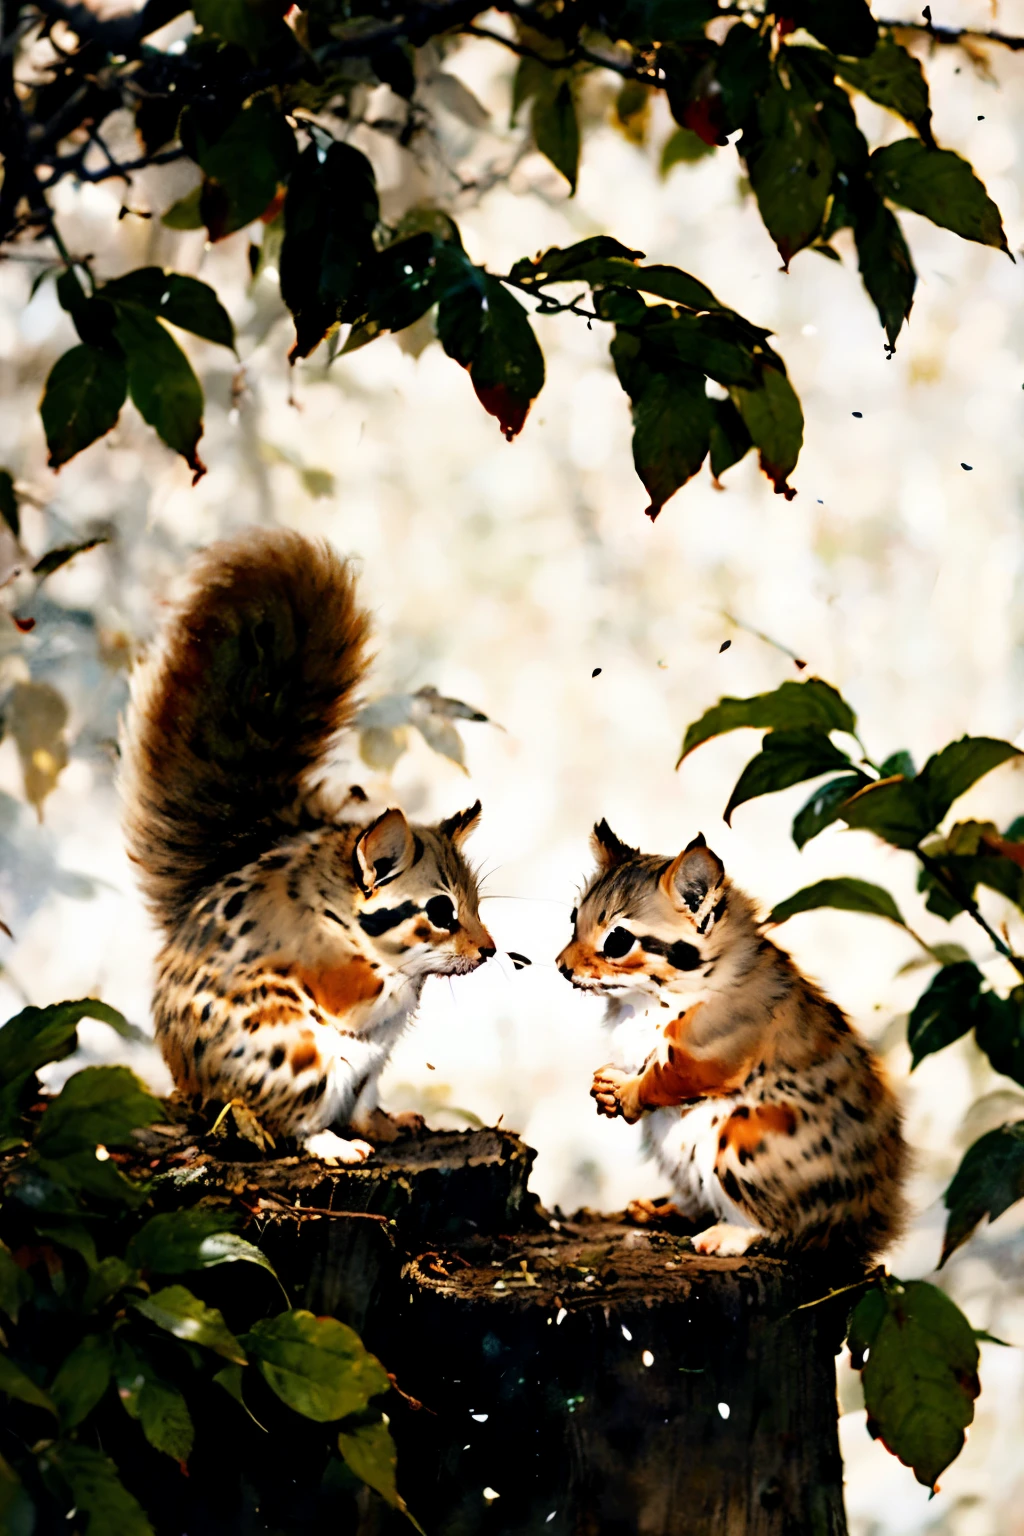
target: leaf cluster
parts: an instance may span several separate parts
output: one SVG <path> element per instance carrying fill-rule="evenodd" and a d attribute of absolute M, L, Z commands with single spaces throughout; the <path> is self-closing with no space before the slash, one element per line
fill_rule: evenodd
<path fill-rule="evenodd" d="M 150 1536 L 162 1513 L 152 1504 L 162 1478 L 187 1478 L 190 1460 L 203 1453 L 202 1436 L 215 1436 L 220 1484 L 235 1473 L 231 1460 L 239 1429 L 266 1436 L 255 1409 L 277 1436 L 293 1422 L 327 1427 L 302 1433 L 321 1447 L 322 1474 L 368 1484 L 396 1509 L 405 1510 L 395 1482 L 395 1449 L 378 1401 L 390 1388 L 389 1376 L 346 1324 L 280 1305 L 281 1288 L 266 1254 L 236 1231 L 236 1216 L 215 1204 L 154 1212 L 155 1183 L 130 1177 L 118 1166 L 119 1149 L 129 1146 L 136 1130 L 161 1119 L 162 1106 L 125 1067 L 90 1067 L 73 1074 L 55 1096 L 39 1101 L 38 1069 L 73 1052 L 81 1018 L 98 1018 L 126 1036 L 134 1032 L 119 1013 L 95 999 L 24 1010 L 0 1029 L 0 1148 L 8 1154 L 0 1169 L 0 1391 L 7 1399 L 0 1456 L 0 1528 L 18 1533 L 59 1518 L 68 1531 Z M 221 1270 L 238 1264 L 268 1276 L 261 1287 L 215 1286 Z"/>

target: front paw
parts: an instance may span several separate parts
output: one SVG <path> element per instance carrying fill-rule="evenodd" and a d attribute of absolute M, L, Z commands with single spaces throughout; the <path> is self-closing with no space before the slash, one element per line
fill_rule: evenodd
<path fill-rule="evenodd" d="M 414 1112 L 402 1112 L 392 1115 L 376 1107 L 371 1111 L 353 1116 L 350 1126 L 361 1135 L 378 1142 L 390 1144 L 402 1137 L 419 1134 L 425 1127 L 425 1118 Z"/>
<path fill-rule="evenodd" d="M 424 1133 L 427 1128 L 425 1117 L 420 1113 L 412 1111 L 403 1111 L 387 1116 L 403 1136 L 418 1136 Z"/>
<path fill-rule="evenodd" d="M 728 1222 L 719 1222 L 692 1238 L 694 1249 L 699 1253 L 707 1255 L 730 1256 L 741 1256 L 764 1235 L 759 1229 L 742 1227 Z"/>
<path fill-rule="evenodd" d="M 305 1151 L 327 1163 L 352 1165 L 364 1162 L 374 1151 L 373 1146 L 361 1139 L 346 1139 L 329 1130 L 324 1130 L 305 1137 L 302 1144 Z"/>
<path fill-rule="evenodd" d="M 595 1073 L 590 1092 L 596 1103 L 598 1113 L 609 1118 L 614 1118 L 620 1115 L 629 1123 L 633 1123 L 640 1117 L 641 1111 L 638 1094 L 638 1078 L 609 1064 Z"/>

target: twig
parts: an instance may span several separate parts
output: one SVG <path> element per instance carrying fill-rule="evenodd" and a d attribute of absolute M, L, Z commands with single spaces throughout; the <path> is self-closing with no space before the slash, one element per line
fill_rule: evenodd
<path fill-rule="evenodd" d="M 1020 976 L 1024 978 L 1024 959 L 1016 954 L 984 917 L 976 901 L 954 873 L 945 869 L 940 862 L 924 852 L 919 844 L 913 850 L 924 868 L 942 887 L 951 898 L 984 930 L 999 954 L 1011 964 Z"/>
<path fill-rule="evenodd" d="M 295 1205 L 291 1206 L 271 1198 L 261 1197 L 258 1203 L 260 1209 L 269 1209 L 281 1214 L 292 1215 L 297 1218 L 304 1215 L 309 1215 L 341 1219 L 367 1219 L 386 1226 L 390 1223 L 390 1218 L 381 1213 L 361 1212 Z"/>

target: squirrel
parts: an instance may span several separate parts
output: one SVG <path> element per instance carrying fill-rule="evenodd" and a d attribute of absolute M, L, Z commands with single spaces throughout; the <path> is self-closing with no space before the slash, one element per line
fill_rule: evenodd
<path fill-rule="evenodd" d="M 427 976 L 471 973 L 496 952 L 479 914 L 477 883 L 461 847 L 480 819 L 480 803 L 431 826 L 411 824 L 397 807 L 364 822 L 349 814 L 367 800 L 361 789 L 333 804 L 320 782 L 328 753 L 356 712 L 354 697 L 368 670 L 369 617 L 358 605 L 352 568 L 326 545 L 285 530 L 251 530 L 208 549 L 196 562 L 189 591 L 170 618 L 152 656 L 135 672 L 122 744 L 121 794 L 128 851 L 164 940 L 158 961 L 153 1013 L 157 1040 L 179 1091 L 207 1100 L 244 1100 L 271 1134 L 294 1137 L 311 1155 L 360 1163 L 381 1143 L 424 1128 L 419 1114 L 389 1115 L 378 1106 L 376 1085 L 395 1043 L 414 1014 Z"/>
<path fill-rule="evenodd" d="M 599 1114 L 633 1123 L 644 1117 L 645 1146 L 673 1185 L 674 1210 L 690 1218 L 717 1218 L 693 1239 L 697 1252 L 739 1256 L 754 1245 L 774 1249 L 829 1248 L 869 1261 L 899 1235 L 907 1216 L 902 1187 L 907 1161 L 899 1108 L 878 1061 L 841 1012 L 762 931 L 752 900 L 729 882 L 722 863 L 699 834 L 675 859 L 646 855 L 620 841 L 603 820 L 594 827 L 591 846 L 598 865 L 572 915 L 575 936 L 558 957 L 558 969 L 578 989 L 606 996 L 617 1061 L 596 1071 L 591 1090 Z M 658 1214 L 658 1202 L 635 1202 L 638 1219 Z"/>

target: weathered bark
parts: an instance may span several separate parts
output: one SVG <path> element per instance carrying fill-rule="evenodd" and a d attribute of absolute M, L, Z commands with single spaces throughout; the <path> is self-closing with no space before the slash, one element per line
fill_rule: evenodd
<path fill-rule="evenodd" d="M 842 1471 L 838 1450 L 834 1358 L 842 1339 L 842 1302 L 816 1302 L 843 1279 L 806 1260 L 699 1258 L 681 1237 L 604 1218 L 551 1222 L 526 1192 L 532 1153 L 507 1132 L 437 1134 L 397 1144 L 358 1168 L 326 1169 L 307 1160 L 239 1161 L 211 1157 L 197 1144 L 169 1151 L 178 1171 L 162 1182 L 162 1203 L 223 1198 L 242 1205 L 296 1304 L 352 1322 L 421 1410 L 399 1397 L 388 1406 L 399 1454 L 399 1487 L 429 1536 L 513 1536 L 547 1532 L 589 1536 L 843 1536 Z M 218 1530 L 326 1531 L 322 1503 L 287 1495 L 278 1469 L 268 1468 L 263 1524 L 222 1518 Z M 350 1527 L 362 1536 L 408 1532 L 403 1518 L 364 1497 Z"/>

